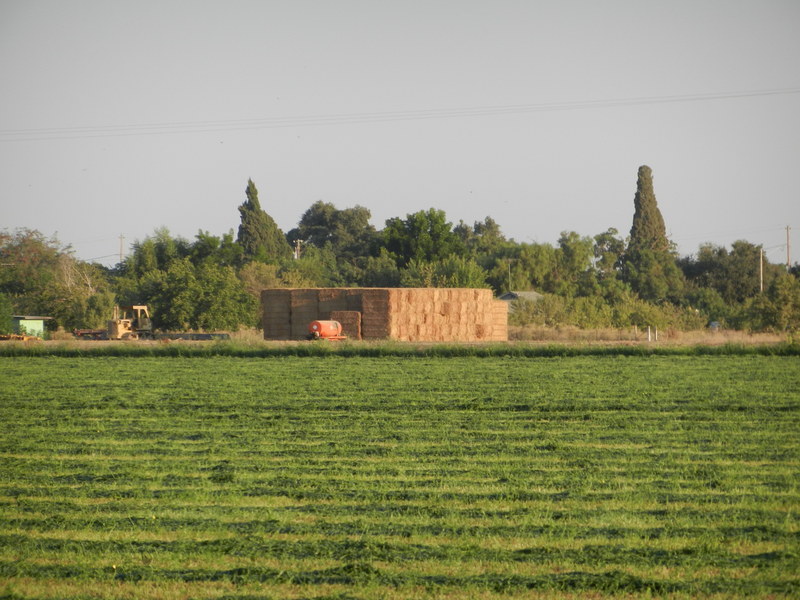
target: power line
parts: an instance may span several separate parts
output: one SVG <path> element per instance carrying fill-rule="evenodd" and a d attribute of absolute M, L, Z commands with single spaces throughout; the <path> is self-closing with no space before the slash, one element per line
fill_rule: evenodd
<path fill-rule="evenodd" d="M 717 238 L 721 236 L 753 235 L 765 233 L 781 231 L 785 230 L 785 226 L 767 226 L 753 229 L 751 228 L 745 230 L 741 229 L 709 232 L 703 233 L 686 234 L 675 237 L 669 237 L 673 241 L 678 242 L 702 239 Z"/>
<path fill-rule="evenodd" d="M 114 254 L 106 255 L 102 256 L 94 257 L 86 259 L 81 259 L 85 262 L 89 262 L 100 259 L 114 257 L 120 256 L 118 255 L 120 254 L 116 253 Z"/>
<path fill-rule="evenodd" d="M 558 102 L 399 111 L 369 112 L 228 120 L 217 120 L 93 126 L 10 129 L 0 130 L 0 142 L 38 141 L 60 139 L 70 139 L 216 132 L 245 130 L 372 123 L 468 117 L 510 115 L 543 112 L 696 102 L 800 94 L 800 88 L 784 88 L 780 89 L 627 98 Z"/>

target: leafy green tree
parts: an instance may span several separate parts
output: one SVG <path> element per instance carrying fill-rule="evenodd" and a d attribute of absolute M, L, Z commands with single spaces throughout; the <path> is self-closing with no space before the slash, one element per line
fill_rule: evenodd
<path fill-rule="evenodd" d="M 189 257 L 192 253 L 192 243 L 181 237 L 174 237 L 166 227 L 161 227 L 154 230 L 153 234 L 141 241 L 137 240 L 133 243 L 131 252 L 127 257 L 121 268 L 122 273 L 136 277 L 141 277 L 154 270 L 167 270 L 174 261 Z"/>
<path fill-rule="evenodd" d="M 193 264 L 199 264 L 205 262 L 209 262 L 222 266 L 230 266 L 234 267 L 242 262 L 243 251 L 241 246 L 235 242 L 232 230 L 218 237 L 204 231 L 199 231 L 191 247 L 189 255 Z"/>
<path fill-rule="evenodd" d="M 259 301 L 261 292 L 263 289 L 285 287 L 281 278 L 278 273 L 279 269 L 278 265 L 255 262 L 250 262 L 239 270 L 238 275 L 245 289 L 255 300 Z"/>
<path fill-rule="evenodd" d="M 653 326 L 662 329 L 673 327 L 677 329 L 696 329 L 704 325 L 704 321 L 693 312 L 670 304 L 656 305 L 645 301 L 633 294 L 629 293 L 613 304 L 598 296 L 586 297 L 566 297 L 553 294 L 544 294 L 542 298 L 535 302 L 520 300 L 514 301 L 515 308 L 510 315 L 510 323 L 518 325 L 537 325 L 547 327 L 559 327 L 568 326 L 584 328 L 602 328 L 611 327 L 620 328 Z"/>
<path fill-rule="evenodd" d="M 461 221 L 453 230 L 456 235 L 461 239 L 462 243 L 470 255 L 478 259 L 499 253 L 508 243 L 499 226 L 491 217 L 487 216 L 483 221 L 475 221 L 474 226 L 470 226 Z"/>
<path fill-rule="evenodd" d="M 772 315 L 772 326 L 779 331 L 789 331 L 795 333 L 800 331 L 800 280 L 790 274 L 783 274 L 771 282 L 767 293 L 774 307 Z"/>
<path fill-rule="evenodd" d="M 420 211 L 416 213 L 407 215 L 406 219 L 394 218 L 388 220 L 382 233 L 383 245 L 390 254 L 394 256 L 398 267 L 405 267 L 411 260 L 429 262 L 445 258 L 452 254 L 461 254 L 464 248 L 460 239 L 453 231 L 452 224 L 447 221 L 444 211 L 431 208 L 427 211 Z"/>
<path fill-rule="evenodd" d="M 765 331 L 788 332 L 794 334 L 800 330 L 800 281 L 791 274 L 785 273 L 773 280 L 766 292 L 747 299 L 742 305 L 732 320 L 738 328 L 756 331 Z"/>
<path fill-rule="evenodd" d="M 237 243 L 243 248 L 243 261 L 257 260 L 261 262 L 276 262 L 291 257 L 292 250 L 283 234 L 273 219 L 261 208 L 256 187 L 252 180 L 248 180 L 246 191 L 247 200 L 239 208 L 241 222 L 238 230 Z"/>
<path fill-rule="evenodd" d="M 0 292 L 0 334 L 5 334 L 12 333 L 13 329 L 13 324 L 12 315 L 13 311 L 11 303 L 7 296 Z"/>
<path fill-rule="evenodd" d="M 700 246 L 696 256 L 682 258 L 679 264 L 689 282 L 698 288 L 710 288 L 716 290 L 725 302 L 733 307 L 760 293 L 761 246 L 755 245 L 743 240 L 738 240 L 732 244 L 730 252 L 726 247 L 705 244 Z M 784 272 L 782 266 L 771 264 L 764 255 L 763 260 L 763 277 L 765 290 Z"/>
<path fill-rule="evenodd" d="M 201 294 L 195 304 L 192 327 L 196 329 L 211 330 L 237 330 L 242 326 L 254 326 L 257 320 L 258 304 L 247 292 L 242 285 L 233 267 L 207 262 L 196 267 L 196 280 Z"/>
<path fill-rule="evenodd" d="M 172 237 L 165 228 L 160 228 L 154 235 L 134 244 L 132 253 L 121 267 L 115 279 L 115 287 L 121 304 L 148 304 L 152 311 L 154 328 L 165 330 L 208 329 L 236 329 L 254 324 L 257 319 L 257 300 L 249 294 L 234 268 L 241 253 L 240 247 L 234 242 L 232 232 L 219 237 L 200 231 L 194 242 Z"/>
<path fill-rule="evenodd" d="M 516 325 L 536 325 L 546 327 L 555 327 L 570 326 L 582 328 L 601 328 L 610 326 L 613 315 L 612 308 L 599 297 L 567 297 L 551 294 L 544 294 L 540 300 L 534 301 L 520 299 L 514 300 L 509 322 Z"/>
<path fill-rule="evenodd" d="M 622 280 L 620 271 L 622 259 L 625 251 L 625 241 L 618 236 L 618 231 L 614 228 L 610 228 L 604 232 L 594 236 L 593 251 L 594 261 L 593 276 L 588 283 L 592 285 L 583 285 L 581 292 L 585 295 L 600 295 L 610 304 L 621 301 L 630 291 L 630 287 Z"/>
<path fill-rule="evenodd" d="M 194 267 L 186 257 L 172 262 L 167 270 L 158 269 L 147 272 L 138 283 L 134 298 L 125 298 L 123 304 L 146 304 L 150 306 L 154 328 L 165 330 L 187 330 L 192 328 L 194 305 L 200 291 L 197 285 Z"/>
<path fill-rule="evenodd" d="M 670 303 L 656 304 L 644 300 L 632 293 L 627 293 L 616 302 L 610 305 L 613 311 L 612 326 L 622 328 L 633 326 L 644 328 L 648 326 L 653 326 L 663 330 L 671 327 L 683 330 L 692 330 L 702 328 L 706 323 L 705 318 L 694 310 L 676 306 Z"/>
<path fill-rule="evenodd" d="M 486 273 L 473 259 L 452 255 L 446 258 L 428 262 L 412 260 L 405 269 L 401 271 L 401 283 L 403 287 L 442 287 L 465 288 L 481 288 L 488 287 L 486 281 Z"/>
<path fill-rule="evenodd" d="M 600 280 L 618 277 L 620 262 L 625 250 L 625 241 L 619 237 L 617 229 L 610 228 L 602 233 L 594 236 L 594 242 L 593 253 L 595 260 L 594 264 Z"/>
<path fill-rule="evenodd" d="M 6 295 L 14 310 L 19 313 L 50 316 L 54 319 L 48 323 L 48 327 L 62 326 L 66 328 L 95 327 L 109 317 L 113 300 L 107 275 L 101 267 L 77 260 L 68 246 L 62 246 L 55 238 L 47 239 L 35 230 L 21 229 L 12 234 L 4 232 L 0 235 L 0 261 L 4 266 L 0 271 L 0 292 Z M 107 310 L 106 314 L 101 317 L 98 313 Z"/>
<path fill-rule="evenodd" d="M 111 315 L 115 299 L 105 272 L 99 265 L 93 265 L 79 261 L 70 254 L 60 254 L 53 282 L 48 289 L 41 292 L 50 306 L 50 315 L 54 317 L 58 324 L 68 329 L 81 328 L 102 328 Z"/>
<path fill-rule="evenodd" d="M 686 299 L 689 306 L 704 315 L 707 322 L 716 322 L 722 324 L 728 324 L 733 311 L 732 307 L 725 301 L 716 289 L 702 287 L 693 289 L 687 292 Z"/>
<path fill-rule="evenodd" d="M 81 323 L 76 326 L 76 328 L 85 328 L 100 329 L 104 327 L 107 321 L 113 315 L 113 308 L 116 303 L 116 298 L 114 292 L 110 289 L 104 289 L 86 298 L 85 306 L 82 307 L 82 313 L 84 317 Z"/>
<path fill-rule="evenodd" d="M 568 317 L 567 298 L 553 294 L 545 294 L 535 302 L 525 299 L 513 300 L 512 309 L 509 315 L 509 323 L 517 326 L 534 325 L 546 327 L 557 327 L 567 323 L 569 319 Z"/>
<path fill-rule="evenodd" d="M 549 244 L 509 244 L 503 247 L 499 253 L 495 255 L 487 270 L 487 280 L 493 289 L 498 292 L 507 291 L 526 291 L 533 290 L 541 292 L 555 292 L 558 270 L 558 260 L 555 248 Z"/>
<path fill-rule="evenodd" d="M 312 262 L 328 270 L 314 274 L 312 278 L 324 283 L 319 284 L 338 286 L 357 285 L 362 278 L 366 260 L 377 250 L 379 237 L 375 229 L 369 222 L 371 215 L 368 209 L 360 206 L 339 210 L 333 204 L 317 201 L 303 214 L 297 228 L 290 231 L 286 236 L 290 243 L 298 251 L 300 260 L 312 258 L 299 265 L 284 263 L 284 270 L 295 273 L 313 271 Z"/>
<path fill-rule="evenodd" d="M 365 257 L 369 255 L 378 233 L 370 223 L 371 214 L 369 210 L 361 206 L 339 210 L 333 204 L 317 201 L 304 213 L 297 227 L 287 234 L 287 238 L 292 245 L 299 242 L 321 248 L 330 247 L 336 256 L 337 261 L 346 260 L 351 261 L 359 257 Z"/>
<path fill-rule="evenodd" d="M 638 250 L 627 253 L 623 273 L 623 278 L 642 299 L 652 302 L 660 303 L 666 301 L 677 302 L 681 300 L 684 287 L 684 281 L 683 274 L 670 254 L 651 250 Z"/>
<path fill-rule="evenodd" d="M 0 232 L 0 262 L 3 266 L 0 270 L 0 292 L 7 295 L 15 311 L 21 314 L 40 314 L 49 316 L 51 308 L 44 294 L 54 283 L 59 256 L 69 249 L 64 247 L 54 238 L 47 239 L 38 231 L 27 229 L 17 229 L 14 233 Z"/>
<path fill-rule="evenodd" d="M 253 325 L 256 320 L 256 302 L 247 292 L 232 267 L 205 262 L 195 266 L 187 257 L 172 262 L 166 271 L 156 270 L 145 275 L 138 288 L 140 302 L 150 305 L 152 309 L 154 328 L 165 330 L 177 330 L 199 329 L 212 330 L 229 329 L 236 330 L 242 325 Z"/>
<path fill-rule="evenodd" d="M 391 256 L 385 248 L 381 248 L 377 256 L 371 256 L 366 259 L 359 281 L 359 285 L 366 287 L 401 287 L 401 271 L 398 267 L 395 258 Z"/>
<path fill-rule="evenodd" d="M 556 273 L 555 292 L 565 296 L 588 295 L 593 295 L 592 289 L 596 286 L 596 280 L 591 270 L 593 253 L 593 238 L 579 236 L 576 232 L 565 232 L 561 233 L 556 251 Z"/>
<path fill-rule="evenodd" d="M 295 283 L 294 287 L 340 287 L 345 283 L 340 277 L 340 273 L 337 264 L 336 256 L 329 245 L 323 248 L 319 248 L 315 246 L 308 246 L 302 254 L 300 258 L 285 262 L 280 271 L 281 277 L 286 281 L 290 281 Z"/>
<path fill-rule="evenodd" d="M 148 273 L 162 268 L 166 268 L 166 265 L 160 265 L 156 250 L 156 243 L 150 236 L 141 241 L 137 240 L 133 243 L 131 251 L 125 259 L 119 269 L 121 273 L 135 277 L 142 277 Z"/>

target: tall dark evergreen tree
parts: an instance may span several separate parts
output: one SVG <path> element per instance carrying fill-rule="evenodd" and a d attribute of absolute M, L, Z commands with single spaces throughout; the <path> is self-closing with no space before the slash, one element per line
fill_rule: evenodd
<path fill-rule="evenodd" d="M 647 165 L 639 166 L 636 194 L 634 200 L 635 211 L 630 236 L 629 250 L 650 250 L 658 252 L 667 252 L 669 248 L 664 220 L 657 205 L 653 186 L 652 171 Z"/>
<path fill-rule="evenodd" d="M 645 164 L 638 169 L 637 189 L 634 200 L 635 209 L 628 247 L 622 262 L 622 277 L 639 296 L 645 300 L 659 302 L 667 300 L 674 301 L 679 300 L 684 287 L 683 275 L 677 266 L 675 257 L 671 251 L 663 218 L 657 205 L 653 186 L 651 169 Z"/>
<path fill-rule="evenodd" d="M 247 200 L 238 207 L 241 217 L 241 221 L 238 231 L 237 242 L 242 247 L 244 261 L 276 262 L 280 260 L 291 256 L 292 251 L 284 235 L 275 222 L 260 206 L 257 189 L 252 180 L 248 180 L 248 185 L 246 191 Z"/>

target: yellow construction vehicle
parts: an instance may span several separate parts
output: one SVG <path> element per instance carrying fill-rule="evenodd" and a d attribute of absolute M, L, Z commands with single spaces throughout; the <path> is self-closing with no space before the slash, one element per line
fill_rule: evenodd
<path fill-rule="evenodd" d="M 116 340 L 125 339 L 148 339 L 152 337 L 152 324 L 147 305 L 133 305 L 131 306 L 116 306 L 114 310 L 113 318 L 107 322 L 107 331 L 108 339 Z"/>
<path fill-rule="evenodd" d="M 124 340 L 149 339 L 153 338 L 152 323 L 147 305 L 132 305 L 130 306 L 115 306 L 112 320 L 107 321 L 107 329 L 77 329 L 72 332 L 77 337 L 87 339 Z"/>
<path fill-rule="evenodd" d="M 77 337 L 83 339 L 106 340 L 137 340 L 141 339 L 174 340 L 191 340 L 195 341 L 212 340 L 225 340 L 231 338 L 228 333 L 161 332 L 154 332 L 148 307 L 144 305 L 132 305 L 130 306 L 115 306 L 112 320 L 107 321 L 107 329 L 74 329 L 73 334 Z"/>

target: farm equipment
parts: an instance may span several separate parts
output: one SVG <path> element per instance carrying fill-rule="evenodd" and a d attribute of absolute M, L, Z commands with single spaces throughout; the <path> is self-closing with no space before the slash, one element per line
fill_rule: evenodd
<path fill-rule="evenodd" d="M 307 339 L 312 340 L 319 340 L 338 341 L 348 339 L 343 335 L 341 322 L 331 320 L 316 320 L 309 323 Z"/>
<path fill-rule="evenodd" d="M 154 332 L 148 308 L 146 305 L 132 305 L 130 306 L 118 306 L 114 308 L 113 318 L 107 322 L 107 329 L 77 329 L 72 331 L 75 336 L 83 339 L 106 340 L 129 340 L 146 339 L 169 340 L 211 340 L 230 339 L 229 333 Z"/>
<path fill-rule="evenodd" d="M 36 341 L 40 341 L 43 339 L 41 337 L 22 334 L 0 334 L 0 341 L 20 341 L 25 342 Z"/>
<path fill-rule="evenodd" d="M 107 327 L 108 331 L 108 339 L 147 339 L 152 338 L 152 324 L 147 305 L 133 305 L 129 306 L 115 307 L 112 320 L 108 321 Z"/>
<path fill-rule="evenodd" d="M 85 339 L 106 340 L 124 340 L 149 339 L 153 337 L 152 324 L 147 305 L 133 305 L 131 306 L 115 306 L 112 320 L 107 321 L 107 329 L 73 329 L 73 334 L 77 337 Z"/>

